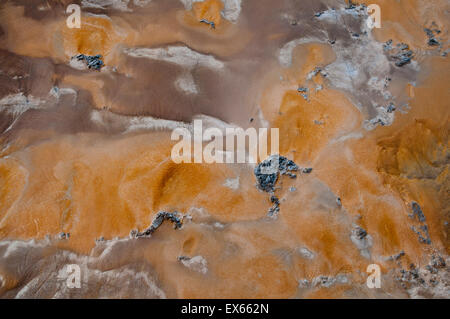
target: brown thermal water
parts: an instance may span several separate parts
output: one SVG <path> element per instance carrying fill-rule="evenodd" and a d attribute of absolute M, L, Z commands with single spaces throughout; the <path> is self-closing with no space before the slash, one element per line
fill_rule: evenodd
<path fill-rule="evenodd" d="M 450 70 L 448 56 L 449 0 L 377 0 L 354 4 L 339 0 L 0 0 L 0 298 L 439 298 L 450 298 L 449 245 L 449 133 Z M 196 118 L 209 127 L 279 128 L 279 153 L 303 168 L 313 168 L 309 174 L 300 170 L 295 179 L 280 175 L 274 195 L 280 200 L 280 212 L 269 218 L 270 194 L 257 189 L 253 164 L 174 163 L 171 157 L 173 128 L 190 127 Z M 183 214 L 181 228 L 166 220 L 151 236 L 133 236 L 147 229 L 160 211 Z M 366 6 L 375 3 L 381 7 L 381 28 L 368 28 Z M 81 28 L 68 28 L 66 8 L 73 3 L 81 7 Z M 67 287 L 67 266 L 75 264 L 81 268 L 81 288 Z M 72 56 L 102 54 L 104 65 L 98 72 Z M 371 289 L 366 283 L 370 264 L 381 266 L 381 288 Z"/>

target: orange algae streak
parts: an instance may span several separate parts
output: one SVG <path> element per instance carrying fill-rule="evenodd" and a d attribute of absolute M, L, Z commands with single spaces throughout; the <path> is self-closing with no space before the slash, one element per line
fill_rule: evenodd
<path fill-rule="evenodd" d="M 65 51 L 74 54 L 79 53 L 87 55 L 92 55 L 101 54 L 105 56 L 109 53 L 117 39 L 112 23 L 108 18 L 83 16 L 82 21 L 81 28 L 77 29 L 77 28 L 70 29 L 70 28 L 63 27 L 64 45 Z"/>
<path fill-rule="evenodd" d="M 223 3 L 219 0 L 207 0 L 202 2 L 195 2 L 193 5 L 193 12 L 198 21 L 199 20 L 204 19 L 208 21 L 214 22 L 216 26 L 220 25 L 221 21 L 222 21 L 221 12 L 223 8 Z"/>

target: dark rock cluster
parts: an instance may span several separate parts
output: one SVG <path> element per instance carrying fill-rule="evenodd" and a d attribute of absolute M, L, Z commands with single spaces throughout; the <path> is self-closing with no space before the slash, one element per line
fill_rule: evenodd
<path fill-rule="evenodd" d="M 178 229 L 182 227 L 182 221 L 183 219 L 181 214 L 177 212 L 171 213 L 162 211 L 157 214 L 149 228 L 148 228 L 142 232 L 138 232 L 137 230 L 133 230 L 130 234 L 130 237 L 135 238 L 144 237 L 148 237 L 152 235 L 162 224 L 163 222 L 167 220 L 173 223 L 175 229 Z"/>
<path fill-rule="evenodd" d="M 425 225 L 420 225 L 418 230 L 415 226 L 413 226 L 410 228 L 418 235 L 419 241 L 421 243 L 430 245 L 431 243 L 430 235 L 429 234 L 428 227 L 425 223 Z"/>
<path fill-rule="evenodd" d="M 427 42 L 429 46 L 440 46 L 440 42 L 437 40 L 436 35 L 440 34 L 442 32 L 438 29 L 423 28 L 426 33 L 428 38 L 428 42 Z"/>
<path fill-rule="evenodd" d="M 277 196 L 272 195 L 270 199 L 273 205 L 269 210 L 268 215 L 269 217 L 273 217 L 277 215 L 279 213 L 280 209 L 280 202 Z"/>
<path fill-rule="evenodd" d="M 258 188 L 264 191 L 269 192 L 273 192 L 274 190 L 275 185 L 278 178 L 278 174 L 277 172 L 271 173 L 263 173 L 262 174 L 261 169 L 265 168 L 268 163 L 262 162 L 255 168 L 254 173 L 256 177 L 257 181 L 258 185 L 257 183 Z"/>
<path fill-rule="evenodd" d="M 350 10 L 355 9 L 357 8 L 357 4 L 355 2 L 354 4 L 352 0 L 349 0 L 346 7 L 345 8 L 346 10 Z"/>
<path fill-rule="evenodd" d="M 392 50 L 393 48 L 392 46 L 393 40 L 391 39 L 389 40 L 383 44 L 383 48 L 385 52 L 386 51 L 387 52 Z"/>
<path fill-rule="evenodd" d="M 430 273 L 434 274 L 438 273 L 439 269 L 442 269 L 446 267 L 446 264 L 445 259 L 438 255 L 433 255 L 429 264 L 425 267 Z"/>
<path fill-rule="evenodd" d="M 302 96 L 305 100 L 308 100 L 309 97 L 308 94 L 309 89 L 306 87 L 299 87 L 297 90 Z"/>
<path fill-rule="evenodd" d="M 391 103 L 387 106 L 387 110 L 386 108 L 387 113 L 393 113 L 396 109 L 395 105 L 393 104 L 395 103 Z"/>
<path fill-rule="evenodd" d="M 396 47 L 394 51 L 395 51 L 393 55 L 391 55 L 391 58 L 395 61 L 395 65 L 399 67 L 401 67 L 407 64 L 409 64 L 414 56 L 412 49 L 411 51 L 408 45 L 404 43 L 398 43 Z"/>
<path fill-rule="evenodd" d="M 446 273 L 448 274 L 448 270 L 447 265 L 445 261 L 440 255 L 435 254 L 431 256 L 431 262 L 422 269 L 417 267 L 412 263 L 409 266 L 409 270 L 401 269 L 400 272 L 400 276 L 397 276 L 396 278 L 404 289 L 409 289 L 415 287 L 429 288 L 436 287 L 441 282 L 445 284 L 446 279 L 444 278 Z"/>
<path fill-rule="evenodd" d="M 398 253 L 398 254 L 390 256 L 388 259 L 390 261 L 396 261 L 400 260 L 401 257 L 405 256 L 405 252 L 403 250 Z"/>
<path fill-rule="evenodd" d="M 425 284 L 425 280 L 420 276 L 418 267 L 417 269 L 414 264 L 410 264 L 409 269 L 410 270 L 401 269 L 400 272 L 401 276 L 397 277 L 397 280 L 399 280 L 404 288 L 408 288 L 408 284 L 417 284 Z"/>
<path fill-rule="evenodd" d="M 395 61 L 395 65 L 398 67 L 401 67 L 405 65 L 410 63 L 414 56 L 414 54 L 407 44 L 403 43 L 398 43 L 394 48 L 393 46 L 393 42 L 392 40 L 388 40 L 388 41 L 384 43 L 383 48 L 385 52 L 389 52 L 394 51 L 390 56 L 391 59 Z"/>
<path fill-rule="evenodd" d="M 378 118 L 371 119 L 370 122 L 372 125 L 378 125 L 385 126 L 387 124 L 384 120 L 383 122 L 383 119 L 376 117 Z"/>
<path fill-rule="evenodd" d="M 296 172 L 300 169 L 299 168 L 293 161 L 286 158 L 287 157 L 279 156 L 279 171 L 281 175 L 286 175 L 290 177 L 291 178 L 296 178 L 297 175 L 292 172 Z"/>
<path fill-rule="evenodd" d="M 408 216 L 411 218 L 417 217 L 420 222 L 425 222 L 426 219 L 424 214 L 420 206 L 417 202 L 413 201 L 411 204 L 412 212 L 413 213 Z"/>
<path fill-rule="evenodd" d="M 355 227 L 355 229 L 353 231 L 354 235 L 360 240 L 363 240 L 368 235 L 366 230 L 358 226 L 359 227 Z"/>
<path fill-rule="evenodd" d="M 88 56 L 89 55 L 79 54 L 74 57 L 79 61 L 85 61 L 89 69 L 93 69 L 99 71 L 104 64 L 102 60 L 102 55 Z"/>
<path fill-rule="evenodd" d="M 264 191 L 269 192 L 273 192 L 275 189 L 275 185 L 280 175 L 286 175 L 292 178 L 296 178 L 296 174 L 293 172 L 297 172 L 299 168 L 293 161 L 288 159 L 285 157 L 277 155 L 273 155 L 268 158 L 259 164 L 255 167 L 254 171 L 257 181 L 258 188 Z"/>
<path fill-rule="evenodd" d="M 268 212 L 268 217 L 275 217 L 280 210 L 280 202 L 278 197 L 274 196 L 275 186 L 278 180 L 281 175 L 286 175 L 292 178 L 296 178 L 297 176 L 295 172 L 299 171 L 299 167 L 291 160 L 279 155 L 273 155 L 263 161 L 255 167 L 254 172 L 257 182 L 257 187 L 261 190 L 272 194 L 270 200 L 273 205 Z M 309 169 L 306 169 L 305 173 L 310 173 Z"/>
<path fill-rule="evenodd" d="M 61 232 L 58 236 L 60 240 L 61 239 L 69 239 L 70 237 L 70 233 Z"/>
<path fill-rule="evenodd" d="M 207 19 L 202 19 L 201 18 L 200 23 L 204 23 L 210 25 L 211 28 L 214 29 L 215 29 L 215 23 L 213 21 L 205 20 Z"/>
<path fill-rule="evenodd" d="M 418 219 L 417 220 L 419 224 L 417 228 L 414 224 L 411 228 L 418 236 L 419 240 L 419 242 L 430 245 L 431 243 L 431 239 L 429 233 L 428 225 L 426 223 L 426 219 L 424 214 L 420 206 L 417 202 L 412 202 L 411 206 L 412 212 L 412 214 L 409 214 L 409 217 L 414 220 Z"/>
<path fill-rule="evenodd" d="M 183 261 L 183 260 L 187 261 L 191 259 L 190 257 L 184 256 L 179 256 L 177 257 L 178 261 Z"/>

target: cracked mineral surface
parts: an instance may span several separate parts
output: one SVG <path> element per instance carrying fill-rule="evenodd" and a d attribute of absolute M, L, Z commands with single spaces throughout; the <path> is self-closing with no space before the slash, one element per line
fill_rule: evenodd
<path fill-rule="evenodd" d="M 367 7 L 371 1 L 319 0 L 0 0 L 0 298 L 450 298 L 449 219 L 449 118 L 450 84 L 448 36 L 450 4 L 448 0 L 376 0 L 381 9 L 381 28 L 369 28 Z M 222 132 L 229 128 L 279 129 L 279 148 L 246 164 L 175 163 L 170 156 L 173 148 L 172 131 L 180 127 L 191 133 L 195 119 Z M 66 9 L 71 2 L 81 5 L 81 28 L 68 28 Z M 81 289 L 67 288 L 67 265 L 80 265 Z M 369 289 L 367 267 L 373 264 L 381 266 L 381 288 Z"/>

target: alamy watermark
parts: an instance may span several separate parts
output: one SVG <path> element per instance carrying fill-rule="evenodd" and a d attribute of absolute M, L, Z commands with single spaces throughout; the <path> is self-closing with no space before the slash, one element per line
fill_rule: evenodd
<path fill-rule="evenodd" d="M 69 4 L 66 9 L 66 13 L 70 15 L 67 17 L 66 22 L 67 27 L 72 29 L 75 28 L 81 28 L 81 9 L 79 5 L 75 4 Z M 381 28 L 381 7 L 377 4 L 371 4 L 367 6 L 367 13 L 369 17 L 367 21 L 367 25 L 369 29 L 377 28 Z"/>
<path fill-rule="evenodd" d="M 67 288 L 72 289 L 80 289 L 81 287 L 81 269 L 79 265 L 77 264 L 67 264 L 59 271 L 58 275 L 58 279 L 64 281 Z"/>
<path fill-rule="evenodd" d="M 172 161 L 178 164 L 183 163 L 252 163 L 256 164 L 258 159 L 262 160 L 266 159 L 269 155 L 279 154 L 279 128 L 270 128 L 270 153 L 268 153 L 269 128 L 260 128 L 258 131 L 252 127 L 245 130 L 241 128 L 228 127 L 223 129 L 213 127 L 203 130 L 203 120 L 194 120 L 193 125 L 193 131 L 184 127 L 179 127 L 173 130 L 171 137 L 173 141 L 181 140 L 173 146 L 171 153 Z"/>
<path fill-rule="evenodd" d="M 381 28 L 381 9 L 379 5 L 375 4 L 369 4 L 367 8 L 367 12 L 369 16 L 368 20 L 367 21 L 367 27 L 370 29 L 377 28 Z"/>
<path fill-rule="evenodd" d="M 366 282 L 368 288 L 371 289 L 377 288 L 381 288 L 381 269 L 379 265 L 375 264 L 369 264 L 366 271 L 369 275 Z"/>
<path fill-rule="evenodd" d="M 67 27 L 72 29 L 75 28 L 81 28 L 81 10 L 79 5 L 75 4 L 69 4 L 66 10 L 66 14 L 70 14 L 66 20 L 66 23 Z"/>

